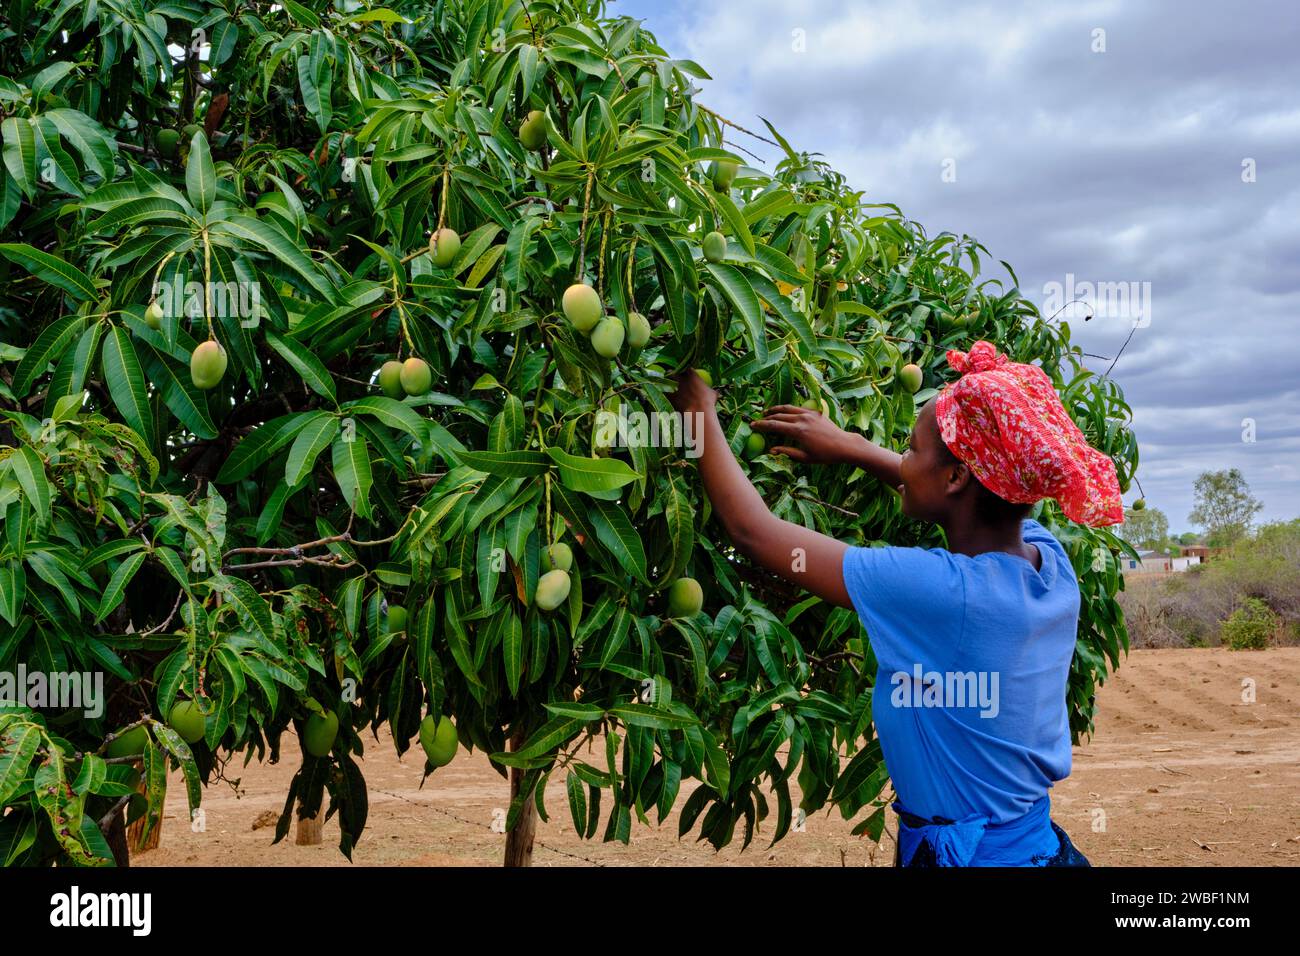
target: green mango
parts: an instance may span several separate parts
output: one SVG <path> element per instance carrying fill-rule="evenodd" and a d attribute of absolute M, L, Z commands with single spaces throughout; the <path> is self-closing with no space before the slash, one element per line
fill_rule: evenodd
<path fill-rule="evenodd" d="M 576 283 L 569 286 L 563 294 L 562 303 L 562 310 L 569 321 L 579 332 L 589 333 L 604 316 L 603 304 L 595 289 L 585 283 Z"/>
<path fill-rule="evenodd" d="M 668 608 L 670 616 L 675 618 L 692 617 L 701 612 L 703 604 L 703 593 L 701 585 L 694 578 L 682 577 L 673 582 L 669 589 L 668 596 Z"/>
<path fill-rule="evenodd" d="M 557 569 L 568 571 L 572 569 L 574 557 L 572 550 L 567 543 L 560 542 L 551 545 L 542 552 L 542 564 L 544 571 L 548 572 Z"/>
<path fill-rule="evenodd" d="M 721 232 L 713 231 L 705 236 L 702 245 L 702 250 L 705 260 L 714 263 L 719 263 L 724 260 L 727 252 L 727 240 Z"/>
<path fill-rule="evenodd" d="M 440 268 L 445 268 L 453 262 L 461 247 L 460 235 L 450 228 L 441 228 L 432 234 L 429 241 L 429 250 L 433 263 Z"/>
<path fill-rule="evenodd" d="M 193 384 L 199 389 L 210 390 L 219 384 L 226 370 L 228 363 L 227 353 L 217 341 L 210 339 L 199 344 L 193 353 L 191 359 L 191 375 Z"/>
<path fill-rule="evenodd" d="M 645 316 L 638 312 L 629 312 L 627 326 L 627 342 L 632 349 L 642 349 L 649 341 L 652 331 L 651 326 Z"/>
<path fill-rule="evenodd" d="M 622 322 L 617 317 L 608 317 L 599 322 L 591 335 L 591 339 L 594 350 L 605 359 L 613 359 L 620 353 L 625 337 L 625 330 Z"/>
<path fill-rule="evenodd" d="M 537 606 L 546 611 L 551 611 L 563 604 L 569 595 L 571 586 L 571 580 L 568 572 L 562 569 L 557 568 L 543 574 L 538 580 L 535 598 Z"/>
<path fill-rule="evenodd" d="M 538 150 L 547 142 L 547 132 L 545 114 L 539 110 L 531 110 L 519 128 L 518 137 L 525 149 L 532 151 Z"/>
<path fill-rule="evenodd" d="M 429 761 L 434 767 L 440 767 L 450 763 L 457 753 L 459 743 L 457 730 L 449 717 L 444 716 L 436 718 L 431 714 L 422 719 L 419 730 L 419 739 Z"/>
<path fill-rule="evenodd" d="M 338 717 L 334 712 L 329 712 L 324 716 L 314 713 L 310 716 L 307 722 L 304 735 L 304 746 L 308 753 L 315 757 L 324 757 L 329 755 L 337 737 L 339 722 Z"/>
<path fill-rule="evenodd" d="M 407 395 L 413 396 L 425 394 L 429 391 L 432 383 L 432 374 L 429 366 L 423 359 L 413 357 L 408 359 L 403 363 L 399 376 L 400 384 Z"/>
<path fill-rule="evenodd" d="M 172 708 L 167 721 L 168 725 L 173 729 L 189 744 L 194 744 L 203 738 L 205 731 L 205 719 L 197 702 L 190 700 L 183 700 L 177 702 Z"/>
<path fill-rule="evenodd" d="M 384 395 L 390 398 L 399 400 L 406 396 L 406 392 L 402 385 L 401 376 L 403 368 L 403 363 L 395 360 L 389 360 L 382 365 L 378 377 L 378 383 Z"/>

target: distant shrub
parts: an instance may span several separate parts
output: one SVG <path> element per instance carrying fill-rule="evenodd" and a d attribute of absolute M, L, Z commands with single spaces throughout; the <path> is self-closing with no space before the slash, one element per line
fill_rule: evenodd
<path fill-rule="evenodd" d="M 1222 639 L 1232 650 L 1253 649 L 1262 649 L 1266 647 L 1271 636 L 1278 628 L 1280 619 L 1264 601 L 1258 598 L 1247 597 L 1237 609 L 1222 623 Z"/>
<path fill-rule="evenodd" d="M 1129 582 L 1117 596 L 1130 631 L 1130 647 L 1213 646 L 1226 641 L 1224 633 L 1225 621 L 1239 609 L 1246 598 L 1259 600 L 1274 616 L 1274 630 L 1280 629 L 1282 644 L 1300 644 L 1300 519 L 1262 526 L 1253 536 L 1237 543 L 1232 549 L 1184 572 Z"/>

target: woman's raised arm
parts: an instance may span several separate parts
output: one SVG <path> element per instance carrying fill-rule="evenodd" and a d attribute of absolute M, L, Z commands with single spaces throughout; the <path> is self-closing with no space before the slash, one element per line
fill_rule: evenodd
<path fill-rule="evenodd" d="M 844 583 L 842 564 L 848 544 L 773 515 L 732 454 L 717 416 L 716 407 L 717 394 L 692 370 L 679 378 L 677 391 L 670 396 L 675 408 L 683 414 L 699 416 L 692 420 L 702 425 L 693 436 L 700 450 L 697 467 L 713 508 L 738 551 L 766 569 L 839 607 L 853 607 Z"/>

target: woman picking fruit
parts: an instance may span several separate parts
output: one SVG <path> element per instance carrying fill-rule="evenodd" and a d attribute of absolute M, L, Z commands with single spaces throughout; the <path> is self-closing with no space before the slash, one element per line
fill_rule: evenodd
<path fill-rule="evenodd" d="M 1079 625 L 1080 590 L 1070 560 L 1056 538 L 1028 515 L 1036 501 L 1052 496 L 1071 520 L 1092 525 L 1115 524 L 1124 519 L 1114 462 L 1087 444 L 1041 368 L 1013 362 L 981 340 L 967 353 L 947 351 L 948 364 L 961 375 L 922 408 L 902 456 L 840 429 L 818 411 L 787 405 L 770 408 L 753 430 L 786 442 L 768 450 L 803 463 L 853 464 L 899 491 L 904 515 L 942 526 L 949 548 L 856 547 L 774 516 L 733 457 L 716 414 L 717 393 L 692 371 L 680 377 L 672 402 L 680 412 L 702 412 L 700 474 L 716 513 L 738 550 L 752 561 L 836 605 L 857 610 L 878 663 L 872 715 L 897 798 L 894 807 L 899 816 L 898 864 L 906 866 L 999 866 L 1090 865 L 1050 816 L 1049 788 L 1070 773 L 1071 752 L 1065 693 Z M 951 692 L 972 676 L 994 691 L 993 700 Z"/>

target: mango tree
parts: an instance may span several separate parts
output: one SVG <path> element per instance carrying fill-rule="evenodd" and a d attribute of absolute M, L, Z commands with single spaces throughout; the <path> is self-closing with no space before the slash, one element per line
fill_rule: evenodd
<path fill-rule="evenodd" d="M 766 454 L 746 423 L 772 402 L 806 402 L 887 447 L 904 443 L 918 409 L 948 376 L 943 351 L 986 337 L 1017 360 L 1041 362 L 1090 441 L 1113 457 L 1126 484 L 1138 459 L 1119 387 L 1087 370 L 1066 324 L 1043 320 L 1014 277 L 985 278 L 987 250 L 970 236 L 927 232 L 776 132 L 747 133 L 698 101 L 699 64 L 669 56 L 640 25 L 593 2 L 477 0 L 379 5 L 318 0 L 252 5 L 196 0 L 101 5 L 16 0 L 0 44 L 0 341 L 1 670 L 104 675 L 104 712 L 33 699 L 0 713 L 0 853 L 9 864 L 120 862 L 124 819 L 159 819 L 169 766 L 182 768 L 192 807 L 230 761 L 277 756 L 286 730 L 304 743 L 276 838 L 287 833 L 294 803 L 309 816 L 328 803 L 348 856 L 365 827 L 364 732 L 387 725 L 400 754 L 420 741 L 432 773 L 462 747 L 483 750 L 511 787 L 506 858 L 526 862 L 534 816 L 560 800 L 583 836 L 628 842 L 632 825 L 679 813 L 678 827 L 715 845 L 789 832 L 795 813 L 834 807 L 873 840 L 884 827 L 887 774 L 870 720 L 875 661 L 859 621 L 746 564 L 711 518 L 687 447 L 671 431 L 670 380 L 688 366 L 705 368 L 720 390 L 729 440 L 776 514 L 858 544 L 940 545 L 941 531 L 903 518 L 896 493 L 848 467 L 807 468 Z M 1067 702 L 1075 740 L 1092 729 L 1093 692 L 1126 645 L 1113 534 L 1070 524 L 1049 502 L 1036 515 L 1063 540 L 1085 595 Z M 767 171 L 742 148 L 758 136 L 778 159 Z"/>

